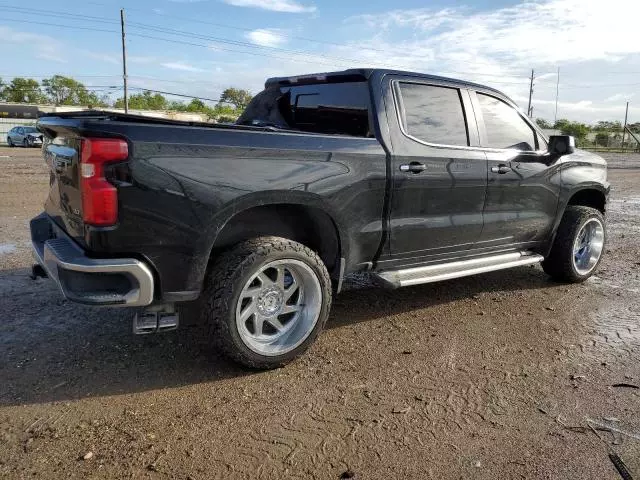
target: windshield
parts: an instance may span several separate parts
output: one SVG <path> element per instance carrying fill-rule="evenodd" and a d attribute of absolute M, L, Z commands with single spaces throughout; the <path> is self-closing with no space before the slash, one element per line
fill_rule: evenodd
<path fill-rule="evenodd" d="M 39 131 L 34 127 L 24 127 L 25 134 L 26 133 L 36 133 Z"/>

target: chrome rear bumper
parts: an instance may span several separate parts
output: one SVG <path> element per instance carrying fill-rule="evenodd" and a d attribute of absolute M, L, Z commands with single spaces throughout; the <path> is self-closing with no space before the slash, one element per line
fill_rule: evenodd
<path fill-rule="evenodd" d="M 65 297 L 76 302 L 92 305 L 131 306 L 145 306 L 152 303 L 154 295 L 154 279 L 150 268 L 141 261 L 132 258 L 100 259 L 91 258 L 67 235 L 52 222 L 44 212 L 31 220 L 30 225 L 34 258 L 44 269 L 49 277 L 57 283 Z"/>

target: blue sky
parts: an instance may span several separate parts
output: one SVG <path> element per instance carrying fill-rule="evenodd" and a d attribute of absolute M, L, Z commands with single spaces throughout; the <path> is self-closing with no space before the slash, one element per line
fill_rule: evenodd
<path fill-rule="evenodd" d="M 128 64 L 131 86 L 180 93 L 214 99 L 228 86 L 242 87 L 257 93 L 267 77 L 366 66 L 394 67 L 473 80 L 503 90 L 526 109 L 529 71 L 535 68 L 534 116 L 553 120 L 555 112 L 556 70 L 560 66 L 560 89 L 558 117 L 586 121 L 623 119 L 625 101 L 631 101 L 630 121 L 640 121 L 640 67 L 640 43 L 634 40 L 640 9 L 640 2 L 617 0 L 539 0 L 525 3 L 494 0 L 459 2 L 447 0 L 428 2 L 413 0 L 384 1 L 380 0 L 119 0 L 56 1 L 30 0 L 26 10 L 23 2 L 0 0 L 0 40 L 3 44 L 0 77 L 6 81 L 14 76 L 47 77 L 57 73 L 73 76 L 103 92 L 121 95 L 121 90 L 107 88 L 121 85 L 121 60 L 119 26 L 119 8 L 126 8 Z"/>

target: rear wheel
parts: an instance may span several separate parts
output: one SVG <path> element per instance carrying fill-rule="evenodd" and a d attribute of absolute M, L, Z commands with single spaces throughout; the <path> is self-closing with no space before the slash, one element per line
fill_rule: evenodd
<path fill-rule="evenodd" d="M 601 260 L 606 238 L 605 220 L 601 212 L 593 208 L 581 206 L 568 206 L 563 216 L 550 254 L 542 263 L 543 270 L 557 280 L 577 283 L 585 280 L 593 274 Z"/>
<path fill-rule="evenodd" d="M 331 282 L 325 265 L 315 252 L 296 242 L 278 237 L 260 237 L 239 244 L 218 258 L 213 265 L 205 288 L 203 313 L 211 329 L 212 338 L 228 356 L 245 365 L 254 368 L 273 368 L 281 366 L 291 361 L 308 349 L 324 326 L 328 317 L 331 301 Z"/>
<path fill-rule="evenodd" d="M 13 146 L 14 148 L 14 145 L 11 139 L 11 137 L 7 137 L 7 142 L 8 146 L 12 148 Z"/>

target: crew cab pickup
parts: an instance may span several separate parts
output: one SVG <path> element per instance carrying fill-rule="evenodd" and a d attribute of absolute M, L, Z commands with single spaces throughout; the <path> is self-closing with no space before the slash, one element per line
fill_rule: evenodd
<path fill-rule="evenodd" d="M 215 343 L 235 360 L 255 368 L 273 368 L 287 363 L 307 349 L 327 322 L 333 294 L 339 293 L 346 274 L 367 270 L 386 287 L 397 288 L 538 263 L 550 276 L 560 281 L 580 282 L 592 275 L 602 257 L 606 233 L 604 215 L 609 189 L 605 160 L 596 155 L 575 149 L 572 136 L 548 138 L 503 94 L 487 86 L 424 74 L 376 69 L 355 69 L 338 72 L 270 79 L 234 125 L 189 123 L 99 111 L 49 115 L 39 119 L 38 128 L 45 136 L 43 153 L 50 170 L 50 189 L 43 213 L 30 221 L 36 272 L 53 278 L 68 299 L 85 304 L 140 307 L 133 326 L 139 334 L 175 327 L 184 302 L 197 305 Z"/>

